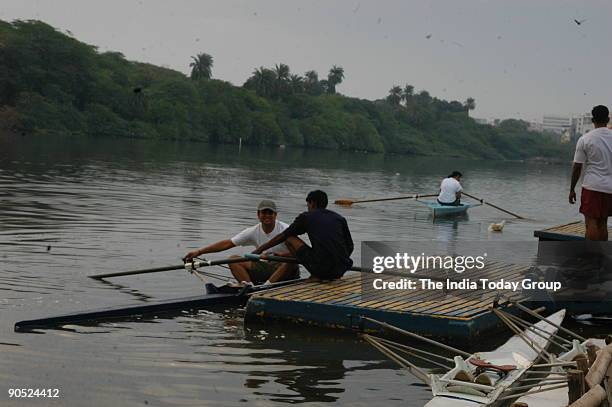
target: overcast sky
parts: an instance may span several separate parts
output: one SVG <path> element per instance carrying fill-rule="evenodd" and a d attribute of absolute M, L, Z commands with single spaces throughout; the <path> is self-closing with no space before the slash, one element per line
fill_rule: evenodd
<path fill-rule="evenodd" d="M 191 56 L 205 51 L 214 57 L 213 76 L 241 86 L 256 67 L 287 63 L 294 74 L 315 68 L 322 78 L 333 64 L 344 67 L 346 79 L 337 89 L 345 95 L 370 99 L 383 98 L 393 85 L 412 84 L 417 91 L 424 89 L 439 98 L 462 101 L 474 96 L 477 106 L 472 117 L 494 118 L 518 117 L 530 120 L 540 119 L 543 114 L 568 114 L 586 112 L 595 104 L 612 105 L 612 0 L 501 0 L 497 1 L 453 0 L 426 1 L 422 0 L 314 0 L 178 1 L 132 0 L 92 1 L 1 0 L 0 20 L 40 19 L 63 31 L 68 30 L 79 40 L 98 46 L 101 51 L 112 50 L 122 52 L 128 59 L 163 65 L 187 73 Z M 573 19 L 585 22 L 578 26 Z"/>

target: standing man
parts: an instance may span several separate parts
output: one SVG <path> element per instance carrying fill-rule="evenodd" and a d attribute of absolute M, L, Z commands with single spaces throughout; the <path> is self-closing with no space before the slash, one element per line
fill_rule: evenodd
<path fill-rule="evenodd" d="M 309 193 L 306 198 L 308 211 L 301 213 L 287 229 L 266 243 L 258 247 L 253 253 L 259 254 L 273 246 L 284 242 L 293 256 L 297 258 L 300 263 L 304 265 L 314 278 L 322 280 L 331 280 L 341 278 L 345 272 L 351 268 L 353 263 L 350 256 L 353 251 L 354 246 L 346 219 L 337 213 L 326 209 L 328 202 L 327 194 L 319 189 Z M 312 245 L 312 248 L 296 236 L 307 234 Z"/>
<path fill-rule="evenodd" d="M 184 256 L 183 261 L 188 263 L 195 257 L 205 254 L 224 251 L 237 246 L 251 246 L 258 247 L 266 243 L 273 237 L 284 231 L 289 225 L 277 220 L 277 211 L 275 203 L 270 200 L 262 200 L 257 207 L 257 216 L 260 222 L 256 225 L 245 229 L 230 239 L 222 240 L 197 250 L 191 251 Z M 239 283 L 266 284 L 299 278 L 299 266 L 294 264 L 284 264 L 269 262 L 254 262 L 246 261 L 238 263 L 229 264 L 230 270 Z M 281 256 L 290 254 L 285 244 L 277 244 L 269 246 L 273 249 L 269 252 Z"/>
<path fill-rule="evenodd" d="M 599 105 L 592 108 L 592 121 L 595 128 L 578 139 L 574 159 L 569 197 L 570 204 L 574 204 L 576 200 L 575 188 L 584 166 L 584 176 L 582 184 L 580 212 L 584 215 L 586 228 L 585 238 L 589 240 L 608 241 L 607 218 L 612 215 L 612 131 L 606 127 L 609 121 L 609 109 L 605 106 Z"/>
<path fill-rule="evenodd" d="M 461 205 L 460 201 L 462 188 L 460 182 L 462 175 L 459 171 L 453 171 L 450 175 L 441 182 L 440 191 L 439 195 L 437 200 L 440 205 L 449 206 L 457 206 Z"/>

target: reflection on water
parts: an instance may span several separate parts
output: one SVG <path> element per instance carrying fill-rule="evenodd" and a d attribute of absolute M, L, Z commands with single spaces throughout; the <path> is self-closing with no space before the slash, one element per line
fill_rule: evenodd
<path fill-rule="evenodd" d="M 288 222 L 305 208 L 305 193 L 318 187 L 328 192 L 330 199 L 388 197 L 437 191 L 440 178 L 457 168 L 465 174 L 464 189 L 535 220 L 515 221 L 488 207 L 472 208 L 468 217 L 432 220 L 426 207 L 410 199 L 332 208 L 347 216 L 355 241 L 435 240 L 451 244 L 458 240 L 532 240 L 532 230 L 577 218 L 577 208 L 566 205 L 567 169 L 563 167 L 514 163 L 423 158 L 284 149 L 256 149 L 161 142 L 77 139 L 70 140 L 21 138 L 17 140 L 0 139 L 0 381 L 10 387 L 60 387 L 64 405 L 143 405 L 220 405 L 328 402 L 350 405 L 422 405 L 429 393 L 387 360 L 351 335 L 298 329 L 294 326 L 242 326 L 241 311 L 202 312 L 136 322 L 109 323 L 94 327 L 78 326 L 35 334 L 12 333 L 14 321 L 47 315 L 126 303 L 195 295 L 202 291 L 199 281 L 181 271 L 118 278 L 106 284 L 86 278 L 91 274 L 175 264 L 185 252 L 202 244 L 224 239 L 255 223 L 255 204 L 264 197 L 278 201 L 280 219 Z M 503 233 L 488 233 L 488 224 L 507 219 Z M 0 397 L 1 405 L 24 405 Z M 359 262 L 361 248 L 357 245 L 353 258 Z M 214 271 L 229 276 L 223 268 Z"/>

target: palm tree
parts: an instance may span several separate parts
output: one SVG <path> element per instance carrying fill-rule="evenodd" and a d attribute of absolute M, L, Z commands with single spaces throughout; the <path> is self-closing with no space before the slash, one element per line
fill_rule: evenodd
<path fill-rule="evenodd" d="M 210 79 L 212 75 L 213 57 L 206 53 L 201 53 L 194 57 L 192 55 L 193 62 L 191 62 L 189 66 L 192 68 L 191 73 L 191 79 L 195 80 L 206 79 Z"/>
<path fill-rule="evenodd" d="M 464 107 L 467 115 L 469 116 L 469 112 L 470 110 L 474 110 L 476 106 L 475 99 L 471 97 L 468 97 L 464 103 Z"/>
<path fill-rule="evenodd" d="M 296 74 L 292 74 L 294 75 L 290 75 L 289 82 L 291 90 L 294 93 L 302 93 L 304 90 L 304 78 Z"/>
<path fill-rule="evenodd" d="M 336 92 L 336 85 L 340 84 L 344 78 L 344 72 L 343 68 L 339 66 L 333 65 L 329 72 L 328 77 L 327 83 L 328 83 L 327 89 L 328 93 L 335 94 Z"/>
<path fill-rule="evenodd" d="M 325 91 L 318 77 L 318 73 L 314 70 L 310 70 L 304 73 L 304 85 L 305 89 L 309 94 L 314 95 L 320 95 Z"/>
<path fill-rule="evenodd" d="M 276 65 L 273 71 L 276 77 L 275 80 L 276 80 L 275 91 L 277 98 L 284 94 L 286 89 L 288 88 L 288 84 L 290 76 L 290 70 L 287 64 L 280 63 Z"/>
<path fill-rule="evenodd" d="M 318 83 L 319 79 L 318 78 L 318 74 L 317 72 L 313 70 L 308 70 L 310 71 L 305 72 L 304 76 L 305 78 L 305 82 L 310 85 Z"/>
<path fill-rule="evenodd" d="M 409 102 L 412 98 L 414 93 L 414 86 L 406 84 L 402 93 L 401 97 L 404 102 L 405 102 L 407 106 Z"/>
<path fill-rule="evenodd" d="M 250 89 L 254 89 L 258 96 L 269 97 L 272 95 L 275 85 L 276 74 L 273 71 L 262 66 L 259 68 L 254 70 L 251 77 L 246 81 L 244 86 Z"/>
<path fill-rule="evenodd" d="M 387 100 L 391 105 L 395 106 L 399 106 L 402 99 L 402 89 L 400 86 L 394 85 L 389 91 L 389 95 L 387 96 Z"/>

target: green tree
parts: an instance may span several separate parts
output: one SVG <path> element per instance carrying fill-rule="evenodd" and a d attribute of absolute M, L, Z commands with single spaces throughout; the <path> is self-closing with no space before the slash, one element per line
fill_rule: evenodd
<path fill-rule="evenodd" d="M 275 89 L 276 79 L 276 75 L 273 71 L 269 69 L 264 67 L 260 67 L 253 72 L 251 77 L 245 82 L 244 86 L 245 88 L 254 90 L 258 96 L 267 97 L 272 97 L 274 93 Z"/>
<path fill-rule="evenodd" d="M 387 101 L 393 106 L 399 106 L 402 99 L 402 91 L 401 87 L 396 85 L 392 87 L 389 91 L 389 95 L 387 97 Z"/>
<path fill-rule="evenodd" d="M 474 110 L 476 106 L 475 99 L 471 97 L 468 97 L 464 103 L 465 112 L 469 115 L 469 111 Z"/>
<path fill-rule="evenodd" d="M 300 76 L 295 74 L 292 74 L 289 79 L 290 88 L 292 93 L 300 93 L 304 92 L 305 88 L 304 80 L 305 79 Z"/>
<path fill-rule="evenodd" d="M 344 78 L 344 69 L 339 66 L 333 65 L 329 72 L 327 82 L 327 92 L 331 94 L 336 94 L 336 86 L 342 82 Z"/>
<path fill-rule="evenodd" d="M 406 107 L 410 107 L 414 94 L 414 86 L 406 84 L 401 94 L 401 100 L 405 102 Z"/>
<path fill-rule="evenodd" d="M 193 61 L 188 65 L 192 68 L 191 73 L 191 79 L 196 80 L 206 79 L 205 80 L 211 79 L 212 75 L 213 57 L 206 53 L 201 53 L 196 56 L 192 56 Z"/>

